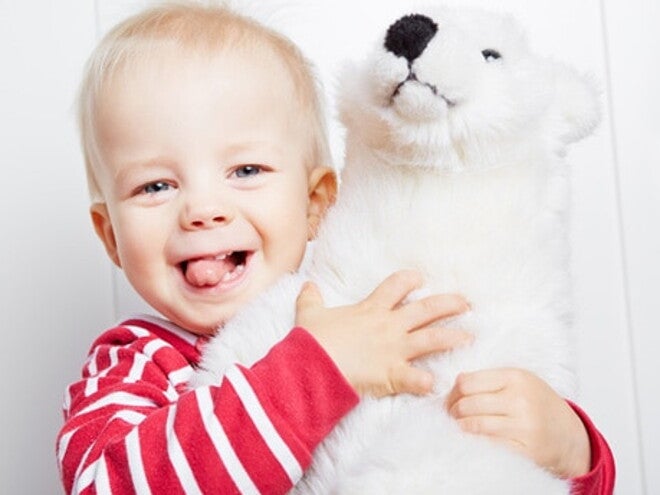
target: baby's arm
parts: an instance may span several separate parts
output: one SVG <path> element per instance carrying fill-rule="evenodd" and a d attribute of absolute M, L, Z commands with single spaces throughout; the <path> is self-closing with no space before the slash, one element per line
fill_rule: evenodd
<path fill-rule="evenodd" d="M 559 477 L 572 480 L 572 492 L 582 494 L 611 495 L 614 485 L 614 460 L 605 440 L 581 411 L 564 400 L 553 389 L 537 376 L 527 370 L 509 368 L 503 369 L 483 370 L 459 375 L 453 388 L 446 400 L 448 411 L 465 431 L 489 437 L 516 450 Z"/>
<path fill-rule="evenodd" d="M 192 371 L 188 362 L 196 360 L 194 347 L 186 342 L 173 344 L 155 330 L 149 332 L 147 323 L 136 320 L 105 333 L 95 344 L 81 379 L 70 387 L 70 399 L 65 411 L 66 422 L 58 438 L 58 458 L 66 493 L 286 493 L 310 463 L 312 449 L 358 401 L 356 394 L 314 339 L 302 329 L 294 330 L 250 369 L 232 366 L 220 384 L 187 390 L 186 381 Z"/>

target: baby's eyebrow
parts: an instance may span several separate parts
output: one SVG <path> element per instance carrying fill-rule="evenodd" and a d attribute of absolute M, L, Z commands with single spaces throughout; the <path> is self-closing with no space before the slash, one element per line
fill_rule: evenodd
<path fill-rule="evenodd" d="M 153 169 L 170 169 L 175 166 L 175 162 L 166 157 L 156 156 L 158 157 L 126 161 L 128 162 L 121 163 L 116 172 L 114 178 L 116 182 L 121 182 L 127 179 L 130 175 Z"/>
<path fill-rule="evenodd" d="M 252 153 L 256 151 L 262 153 L 266 152 L 269 155 L 280 156 L 284 151 L 283 147 L 280 143 L 267 140 L 253 139 L 229 145 L 223 151 L 223 155 L 227 157 L 233 157 L 240 156 L 242 154 Z"/>

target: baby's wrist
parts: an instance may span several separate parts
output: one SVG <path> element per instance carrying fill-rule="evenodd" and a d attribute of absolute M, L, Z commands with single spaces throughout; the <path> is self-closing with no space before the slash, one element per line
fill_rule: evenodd
<path fill-rule="evenodd" d="M 347 371 L 346 364 L 342 361 L 340 353 L 333 341 L 333 337 L 324 335 L 323 332 L 318 332 L 311 328 L 298 326 L 297 328 L 300 328 L 304 330 L 311 336 L 318 346 L 324 353 L 344 379 L 356 393 L 359 393 L 358 388 Z"/>
<path fill-rule="evenodd" d="M 563 458 L 565 462 L 560 471 L 560 476 L 565 479 L 570 479 L 577 478 L 586 474 L 591 470 L 591 450 L 589 437 L 586 428 L 577 414 L 574 413 L 575 429 L 575 433 L 570 436 L 571 441 L 566 454 Z"/>

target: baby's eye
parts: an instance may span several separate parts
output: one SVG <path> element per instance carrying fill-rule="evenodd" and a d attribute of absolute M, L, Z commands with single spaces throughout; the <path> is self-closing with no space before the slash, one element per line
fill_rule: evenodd
<path fill-rule="evenodd" d="M 149 183 L 141 187 L 139 193 L 151 194 L 155 194 L 166 191 L 170 190 L 173 186 L 169 183 L 164 181 L 154 181 L 156 182 Z"/>
<path fill-rule="evenodd" d="M 238 178 L 245 178 L 253 176 L 260 174 L 263 170 L 262 166 L 254 165 L 244 165 L 239 167 L 234 170 L 235 176 Z"/>

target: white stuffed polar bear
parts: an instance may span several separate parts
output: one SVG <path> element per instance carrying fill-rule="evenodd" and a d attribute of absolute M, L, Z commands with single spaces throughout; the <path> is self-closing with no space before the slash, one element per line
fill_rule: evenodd
<path fill-rule="evenodd" d="M 426 12 L 404 16 L 391 26 L 366 62 L 348 69 L 343 76 L 340 113 L 346 128 L 346 159 L 339 198 L 322 225 L 311 259 L 301 273 L 287 277 L 234 318 L 207 347 L 195 385 L 219 383 L 224 369 L 236 362 L 251 366 L 293 327 L 295 300 L 304 279 L 315 280 L 329 306 L 360 301 L 393 271 L 408 267 L 423 272 L 429 293 L 460 292 L 471 302 L 472 311 L 454 322 L 475 334 L 474 345 L 424 360 L 436 377 L 434 395 L 423 398 L 406 396 L 363 400 L 318 447 L 312 466 L 292 492 L 327 494 L 568 494 L 568 482 L 559 480 L 519 455 L 484 438 L 462 433 L 441 405 L 459 372 L 504 366 L 525 368 L 545 379 L 561 396 L 573 397 L 574 385 L 570 335 L 570 300 L 566 219 L 569 185 L 564 155 L 566 146 L 590 133 L 599 119 L 597 99 L 589 81 L 563 65 L 531 54 L 520 27 L 509 17 L 481 11 L 434 8 Z"/>

